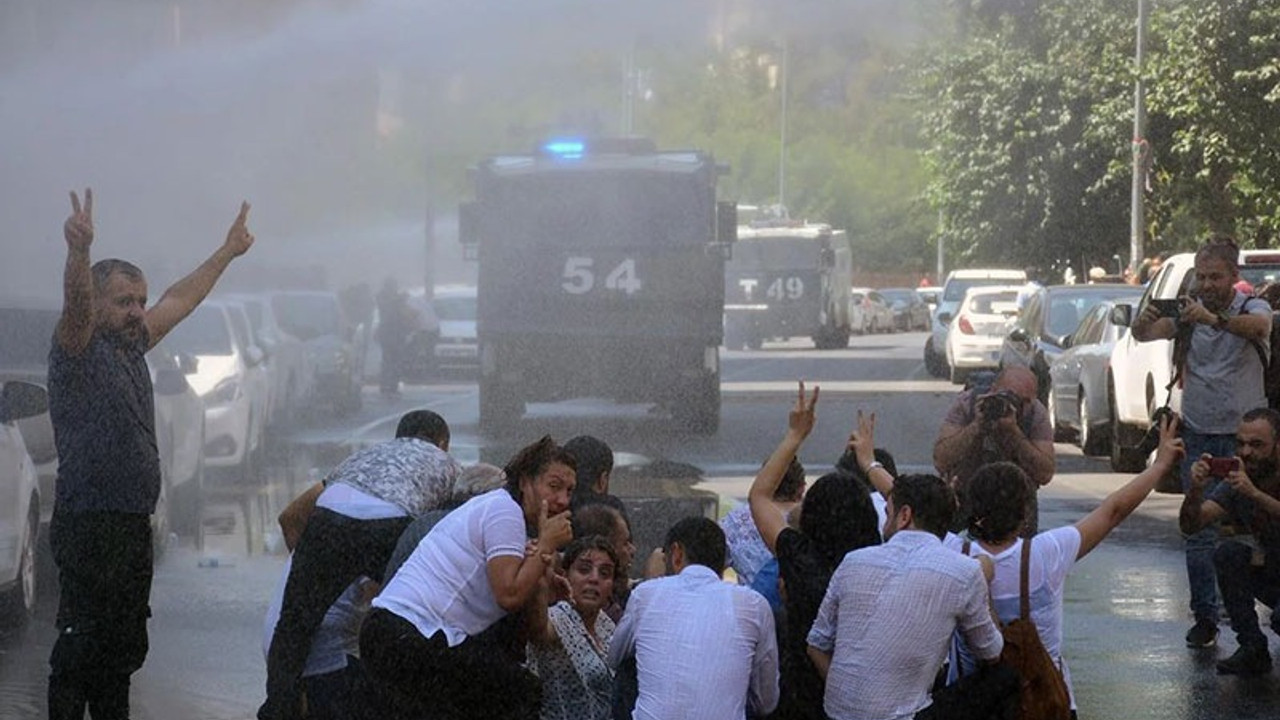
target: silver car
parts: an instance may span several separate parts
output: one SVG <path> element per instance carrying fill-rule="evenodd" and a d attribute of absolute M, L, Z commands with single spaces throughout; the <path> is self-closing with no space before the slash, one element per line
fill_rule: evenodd
<path fill-rule="evenodd" d="M 1112 322 L 1111 311 L 1115 304 L 1133 302 L 1129 299 L 1103 301 L 1090 310 L 1066 340 L 1066 348 L 1049 366 L 1051 383 L 1047 405 L 1057 438 L 1073 437 L 1086 455 L 1104 455 L 1109 452 L 1112 439 L 1110 430 L 1111 414 L 1107 382 L 1112 350 L 1127 329 Z"/>

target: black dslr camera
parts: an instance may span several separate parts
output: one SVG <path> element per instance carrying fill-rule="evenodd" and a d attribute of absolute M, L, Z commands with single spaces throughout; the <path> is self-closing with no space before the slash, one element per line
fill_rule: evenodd
<path fill-rule="evenodd" d="M 1154 411 L 1151 424 L 1143 438 L 1135 448 L 1137 454 L 1145 458 L 1158 448 L 1160 440 L 1160 429 L 1162 422 L 1167 418 L 1174 417 L 1174 412 L 1169 406 L 1161 406 Z"/>
<path fill-rule="evenodd" d="M 998 391 L 979 400 L 977 408 L 977 414 L 984 424 L 993 425 L 1002 418 L 1017 412 L 1020 404 L 1020 398 L 1015 392 L 1006 389 Z"/>

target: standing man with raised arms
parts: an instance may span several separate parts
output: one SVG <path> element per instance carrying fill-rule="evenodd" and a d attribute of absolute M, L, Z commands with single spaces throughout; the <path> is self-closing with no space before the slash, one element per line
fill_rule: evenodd
<path fill-rule="evenodd" d="M 51 653 L 48 701 L 50 719 L 83 719 L 86 707 L 96 720 L 128 718 L 130 675 L 142 666 L 148 649 L 147 623 L 153 568 L 153 546 L 149 516 L 154 512 L 161 485 L 151 381 L 144 355 L 205 298 L 232 260 L 246 252 L 255 241 L 246 224 L 249 205 L 244 202 L 221 247 L 190 274 L 167 289 L 155 305 L 147 307 L 147 286 L 141 270 L 125 260 L 106 259 L 90 265 L 90 249 L 94 239 L 92 190 L 85 189 L 83 209 L 79 197 L 71 192 L 72 213 L 63 226 L 67 252 L 63 283 L 64 302 L 49 358 L 48 386 L 59 468 L 50 538 L 61 586 L 56 623 L 59 634 Z"/>

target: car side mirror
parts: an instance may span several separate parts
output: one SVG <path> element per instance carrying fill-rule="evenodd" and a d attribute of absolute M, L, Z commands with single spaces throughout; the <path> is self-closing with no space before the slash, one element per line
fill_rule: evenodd
<path fill-rule="evenodd" d="M 1015 342 L 1026 343 L 1030 341 L 1030 338 L 1024 329 L 1019 327 L 1020 328 L 1015 328 L 1009 332 L 1008 337 Z"/>
<path fill-rule="evenodd" d="M 1071 347 L 1073 343 L 1073 334 L 1069 334 L 1064 336 L 1060 339 L 1059 346 L 1064 349 Z"/>
<path fill-rule="evenodd" d="M 940 323 L 944 324 L 948 324 L 952 320 L 952 316 L 950 313 L 942 312 L 937 314 L 937 319 Z"/>
<path fill-rule="evenodd" d="M 176 360 L 180 371 L 185 375 L 191 375 L 197 373 L 199 364 L 198 358 L 191 354 L 185 352 L 181 352 L 176 355 Z"/>
<path fill-rule="evenodd" d="M 265 354 L 259 346 L 255 345 L 250 345 L 246 350 L 245 358 L 248 365 L 252 367 L 260 365 L 266 358 Z"/>
<path fill-rule="evenodd" d="M 7 423 L 37 416 L 48 412 L 49 408 L 47 391 L 40 386 L 20 381 L 11 381 L 4 384 L 3 390 L 0 390 L 0 422 Z"/>
<path fill-rule="evenodd" d="M 1113 306 L 1110 312 L 1110 321 L 1115 325 L 1121 327 L 1129 327 L 1132 323 L 1132 306 L 1128 304 L 1118 304 Z"/>
<path fill-rule="evenodd" d="M 186 376 L 181 368 L 163 368 L 156 371 L 156 377 L 153 387 L 154 392 L 160 395 L 176 395 L 184 393 L 189 386 L 186 380 Z"/>

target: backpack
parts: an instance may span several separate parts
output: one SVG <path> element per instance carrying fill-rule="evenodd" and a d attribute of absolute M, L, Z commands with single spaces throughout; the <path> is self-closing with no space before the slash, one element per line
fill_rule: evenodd
<path fill-rule="evenodd" d="M 1029 589 L 1029 571 L 1031 539 L 1023 539 L 1020 566 L 1020 616 L 1008 624 L 998 623 L 1005 642 L 999 662 L 1016 671 L 1020 679 L 1021 688 L 1018 719 L 1023 720 L 1069 720 L 1071 716 L 1070 697 L 1061 671 L 1046 651 L 1030 614 Z M 966 539 L 962 553 L 969 555 L 970 542 Z"/>

